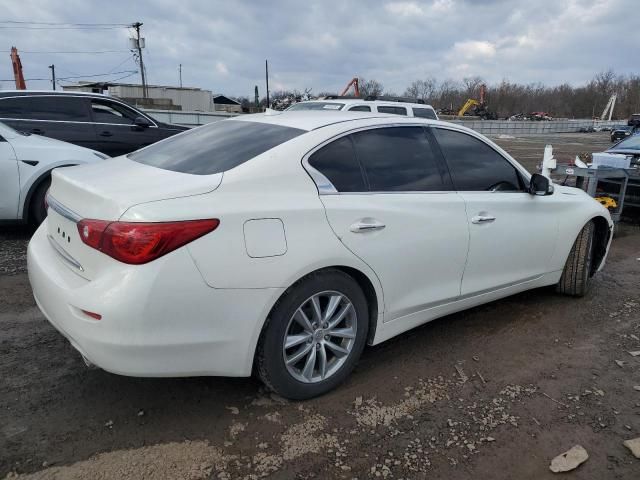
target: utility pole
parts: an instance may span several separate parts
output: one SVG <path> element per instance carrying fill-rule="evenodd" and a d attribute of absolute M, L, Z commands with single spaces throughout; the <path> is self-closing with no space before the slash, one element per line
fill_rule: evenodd
<path fill-rule="evenodd" d="M 268 60 L 265 60 L 265 65 L 266 85 L 266 104 L 267 102 L 266 108 L 270 108 L 269 89 L 269 81 L 268 64 Z"/>
<path fill-rule="evenodd" d="M 52 84 L 53 90 L 56 90 L 56 84 L 55 69 L 55 65 L 53 64 L 47 67 L 50 69 L 51 69 L 52 80 Z"/>
<path fill-rule="evenodd" d="M 179 64 L 179 80 L 180 86 L 182 89 L 183 84 L 182 83 L 182 64 Z"/>
<path fill-rule="evenodd" d="M 136 33 L 135 45 L 137 49 L 138 53 L 140 68 L 143 91 L 143 98 L 147 98 L 147 87 L 145 75 L 145 71 L 142 54 L 142 49 L 140 33 L 140 27 L 144 24 L 140 22 L 136 22 L 131 26 L 135 29 Z M 144 39 L 141 40 L 144 41 Z"/>

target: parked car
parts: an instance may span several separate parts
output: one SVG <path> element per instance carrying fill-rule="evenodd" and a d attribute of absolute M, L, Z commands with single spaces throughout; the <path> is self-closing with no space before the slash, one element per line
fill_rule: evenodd
<path fill-rule="evenodd" d="M 400 97 L 367 97 L 363 98 L 334 96 L 328 96 L 321 100 L 314 100 L 299 102 L 292 105 L 285 111 L 299 111 L 306 110 L 331 111 L 373 112 L 431 119 L 438 119 L 435 109 L 430 105 L 423 103 L 418 103 L 417 99 L 413 102 L 408 99 Z"/>
<path fill-rule="evenodd" d="M 50 137 L 102 152 L 110 156 L 117 156 L 128 153 L 185 130 L 187 127 L 163 123 L 118 99 L 99 94 L 78 92 L 32 91 L 0 91 L 0 120 L 16 130 Z"/>
<path fill-rule="evenodd" d="M 633 127 L 625 125 L 619 125 L 614 127 L 613 127 L 610 134 L 610 138 L 611 142 L 614 142 L 625 138 L 633 134 Z"/>
<path fill-rule="evenodd" d="M 430 320 L 532 288 L 553 285 L 563 294 L 585 295 L 593 275 L 603 266 L 611 238 L 612 221 L 607 210 L 582 190 L 553 184 L 540 174 L 531 175 L 498 145 L 464 126 L 425 119 L 364 113 L 295 111 L 242 116 L 199 127 L 122 157 L 89 167 L 55 171 L 49 197 L 49 217 L 33 236 L 28 249 L 29 276 L 37 304 L 48 319 L 90 363 L 119 374 L 138 376 L 249 375 L 255 370 L 269 388 L 291 399 L 309 398 L 334 388 L 350 374 L 366 344 L 377 344 Z"/>
<path fill-rule="evenodd" d="M 632 156 L 631 163 L 632 166 L 640 166 L 640 135 L 633 135 L 631 136 L 627 136 L 621 141 L 610 147 L 606 152 L 627 155 Z"/>
<path fill-rule="evenodd" d="M 631 116 L 628 120 L 628 126 L 630 126 L 636 128 L 640 127 L 640 113 L 636 113 L 631 115 Z"/>
<path fill-rule="evenodd" d="M 45 196 L 49 187 L 51 171 L 55 168 L 99 162 L 109 156 L 96 151 L 40 136 L 21 133 L 0 122 L 0 223 L 30 221 L 36 224 L 41 223 L 46 215 Z"/>

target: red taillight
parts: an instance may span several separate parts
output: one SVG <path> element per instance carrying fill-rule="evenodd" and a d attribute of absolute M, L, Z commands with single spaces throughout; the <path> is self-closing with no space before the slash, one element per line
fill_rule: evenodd
<path fill-rule="evenodd" d="M 89 219 L 78 222 L 79 233 L 84 243 L 124 263 L 131 264 L 144 264 L 156 259 L 216 229 L 219 224 L 219 219 L 193 220 L 187 221 L 152 223 L 122 222 L 110 222 Z"/>

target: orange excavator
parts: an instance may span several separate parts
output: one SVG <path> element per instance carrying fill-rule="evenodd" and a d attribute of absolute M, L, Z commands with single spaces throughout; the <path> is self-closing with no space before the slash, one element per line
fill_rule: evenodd
<path fill-rule="evenodd" d="M 23 73 L 21 61 L 17 51 L 17 47 L 12 47 L 10 56 L 11 58 L 13 69 L 16 89 L 21 90 L 26 90 L 26 85 Z"/>
<path fill-rule="evenodd" d="M 345 96 L 349 89 L 353 86 L 354 91 L 354 95 L 355 97 L 359 97 L 360 96 L 359 85 L 359 81 L 357 77 L 355 77 L 351 79 L 351 80 L 346 86 L 340 94 L 340 96 Z"/>

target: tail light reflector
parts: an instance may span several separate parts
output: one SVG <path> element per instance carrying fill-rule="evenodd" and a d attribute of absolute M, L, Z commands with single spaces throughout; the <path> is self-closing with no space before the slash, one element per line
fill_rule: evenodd
<path fill-rule="evenodd" d="M 89 246 L 98 250 L 121 262 L 129 264 L 144 264 L 156 259 L 216 229 L 220 223 L 218 219 L 191 220 L 187 221 L 147 223 L 137 222 L 110 222 L 101 220 L 85 219 L 78 222 L 77 227 L 82 241 Z"/>

